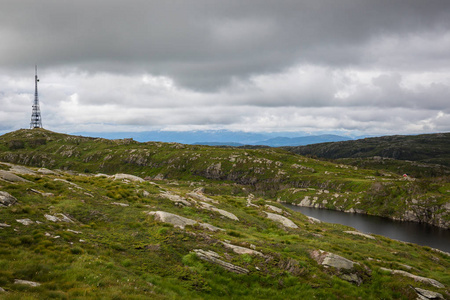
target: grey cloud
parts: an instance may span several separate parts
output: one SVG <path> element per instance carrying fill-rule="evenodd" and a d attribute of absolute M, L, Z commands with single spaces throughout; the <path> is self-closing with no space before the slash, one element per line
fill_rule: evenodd
<path fill-rule="evenodd" d="M 0 13 L 1 37 L 4 42 L 0 49 L 0 63 L 10 68 L 28 67 L 36 62 L 50 68 L 61 66 L 76 66 L 91 72 L 105 71 L 121 73 L 126 72 L 146 72 L 172 77 L 178 84 L 197 89 L 212 89 L 228 84 L 232 77 L 244 78 L 252 74 L 277 72 L 298 63 L 324 64 L 338 66 L 350 66 L 376 63 L 383 59 L 388 64 L 396 64 L 387 58 L 402 45 L 377 53 L 370 52 L 371 44 L 387 34 L 401 37 L 444 32 L 450 29 L 450 2 L 442 0 L 430 1 L 413 0 L 407 1 L 331 0 L 309 1 L 205 1 L 145 1 L 141 0 L 123 1 L 25 1 L 6 0 Z M 440 58 L 430 56 L 424 57 L 429 61 L 448 59 L 448 51 Z M 403 48 L 403 57 L 407 57 L 410 50 Z"/>

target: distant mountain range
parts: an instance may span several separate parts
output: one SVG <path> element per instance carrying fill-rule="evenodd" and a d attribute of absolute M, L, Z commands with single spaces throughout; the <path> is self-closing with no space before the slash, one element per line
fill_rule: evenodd
<path fill-rule="evenodd" d="M 132 138 L 137 141 L 142 142 L 152 141 L 169 142 L 175 142 L 185 144 L 210 145 L 213 146 L 232 146 L 255 145 L 261 145 L 273 147 L 292 146 L 297 146 L 328 142 L 334 142 L 352 140 L 360 137 L 348 137 L 331 134 L 312 135 L 302 132 L 286 132 L 264 133 L 258 133 L 237 131 L 219 130 L 210 130 L 206 131 L 157 131 L 135 132 L 85 132 L 71 133 L 79 135 L 94 137 L 100 137 L 110 139 L 115 139 Z"/>

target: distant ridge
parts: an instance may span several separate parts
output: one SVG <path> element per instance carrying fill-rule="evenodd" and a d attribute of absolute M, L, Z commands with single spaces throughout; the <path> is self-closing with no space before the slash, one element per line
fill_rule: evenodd
<path fill-rule="evenodd" d="M 380 157 L 401 160 L 406 160 L 427 163 L 438 164 L 446 166 L 450 166 L 450 133 L 438 133 L 434 134 L 410 135 L 400 135 L 377 137 L 331 143 L 323 143 L 311 145 L 294 147 L 286 147 L 284 148 L 299 155 L 313 155 L 319 157 L 331 159 Z"/>
<path fill-rule="evenodd" d="M 233 147 L 248 145 L 261 145 L 273 147 L 306 145 L 317 143 L 351 140 L 354 138 L 330 134 L 314 135 L 308 135 L 302 132 L 286 132 L 264 133 L 258 133 L 238 131 L 218 130 L 208 130 L 206 131 L 157 131 L 135 132 L 81 132 L 72 134 L 87 136 L 107 138 L 108 139 L 115 139 L 132 138 L 137 141 L 142 142 L 152 141 L 169 142 L 175 142 L 185 144 L 207 145 L 214 146 L 235 146 Z"/>

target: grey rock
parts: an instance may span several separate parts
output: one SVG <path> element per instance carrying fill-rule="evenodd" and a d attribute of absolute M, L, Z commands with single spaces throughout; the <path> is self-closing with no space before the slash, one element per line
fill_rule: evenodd
<path fill-rule="evenodd" d="M 13 205 L 17 203 L 17 199 L 8 193 L 3 191 L 0 191 L 0 207 L 7 207 Z"/>
<path fill-rule="evenodd" d="M 282 224 L 283 226 L 291 228 L 298 228 L 298 226 L 293 222 L 289 219 L 283 216 L 276 214 L 265 212 L 267 214 L 267 218 L 268 218 L 274 221 Z"/>
<path fill-rule="evenodd" d="M 333 253 L 327 253 L 322 263 L 322 265 L 327 266 L 334 267 L 338 269 L 352 269 L 353 267 L 356 263 L 343 257 Z"/>
<path fill-rule="evenodd" d="M 110 204 L 119 206 L 124 207 L 129 207 L 129 204 L 123 203 L 113 202 Z"/>
<path fill-rule="evenodd" d="M 186 194 L 187 196 L 199 201 L 208 202 L 216 204 L 220 203 L 219 202 L 215 200 L 208 197 L 207 197 L 201 193 L 196 191 L 194 191 Z"/>
<path fill-rule="evenodd" d="M 349 234 L 356 235 L 371 239 L 375 240 L 375 237 L 374 237 L 370 235 L 366 234 L 356 231 L 344 231 L 344 232 Z"/>
<path fill-rule="evenodd" d="M 224 268 L 229 271 L 239 274 L 246 274 L 250 271 L 246 269 L 232 264 L 224 261 L 220 259 L 222 257 L 215 252 L 210 250 L 194 249 L 194 253 L 201 259 L 211 263 L 216 264 Z"/>
<path fill-rule="evenodd" d="M 186 225 L 190 225 L 192 226 L 197 224 L 201 227 L 205 229 L 207 229 L 211 231 L 215 231 L 224 230 L 207 223 L 201 223 L 194 220 L 190 219 L 174 214 L 162 211 L 153 211 L 151 212 L 147 212 L 147 214 L 155 216 L 155 220 L 171 224 L 182 229 L 184 229 Z"/>
<path fill-rule="evenodd" d="M 261 252 L 244 247 L 239 246 L 230 244 L 231 243 L 223 242 L 221 243 L 227 248 L 232 249 L 235 253 L 240 254 L 246 254 L 253 255 L 264 256 Z"/>
<path fill-rule="evenodd" d="M 143 178 L 136 176 L 128 174 L 124 174 L 120 173 L 112 176 L 113 179 L 116 180 L 128 180 L 134 182 L 144 182 L 145 180 Z"/>
<path fill-rule="evenodd" d="M 192 204 L 183 197 L 179 196 L 180 195 L 173 194 L 167 191 L 160 193 L 160 196 L 169 200 L 173 202 L 187 206 L 191 206 Z"/>
<path fill-rule="evenodd" d="M 239 221 L 239 219 L 233 214 L 227 211 L 220 209 L 217 208 L 209 204 L 204 202 L 200 202 L 200 206 L 201 205 L 203 209 L 207 209 L 208 210 L 217 212 L 223 216 L 224 216 L 230 219 L 237 221 Z"/>
<path fill-rule="evenodd" d="M 37 172 L 45 175 L 59 175 L 59 174 L 51 170 L 44 168 L 39 168 Z"/>
<path fill-rule="evenodd" d="M 2 179 L 9 182 L 31 182 L 27 180 L 12 173 L 7 171 L 1 170 L 0 171 L 0 179 Z"/>
<path fill-rule="evenodd" d="M 397 274 L 412 278 L 413 280 L 424 283 L 429 284 L 438 288 L 445 288 L 445 286 L 441 283 L 434 279 L 424 277 L 412 274 L 408 272 L 400 270 L 394 270 L 386 268 L 380 267 L 381 270 L 389 272 L 392 274 Z"/>
<path fill-rule="evenodd" d="M 0 293 L 5 292 L 7 292 L 2 288 L 0 286 Z"/>
<path fill-rule="evenodd" d="M 270 205 L 266 205 L 265 207 L 277 213 L 281 213 L 279 214 L 283 213 L 283 210 L 280 208 Z"/>
<path fill-rule="evenodd" d="M 313 217 L 307 216 L 308 220 L 311 224 L 317 223 L 321 223 L 321 220 L 318 219 Z"/>
<path fill-rule="evenodd" d="M 16 279 L 15 278 L 14 284 L 19 284 L 28 285 L 32 287 L 37 287 L 41 285 L 40 283 L 31 281 Z"/>
<path fill-rule="evenodd" d="M 10 227 L 12 226 L 5 223 L 0 223 L 0 227 Z"/>
<path fill-rule="evenodd" d="M 444 299 L 443 295 L 437 292 L 435 292 L 419 288 L 414 288 L 421 300 L 422 299 Z"/>
<path fill-rule="evenodd" d="M 41 192 L 41 191 L 35 189 L 29 188 L 31 189 L 27 189 L 32 192 L 40 195 L 44 197 L 51 197 L 55 195 L 52 193 Z"/>
<path fill-rule="evenodd" d="M 30 225 L 34 223 L 35 222 L 27 218 L 25 219 L 17 219 L 16 221 L 26 226 Z"/>

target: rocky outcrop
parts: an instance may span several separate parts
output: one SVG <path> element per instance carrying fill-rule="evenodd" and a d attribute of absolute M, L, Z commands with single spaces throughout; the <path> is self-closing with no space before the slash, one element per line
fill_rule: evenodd
<path fill-rule="evenodd" d="M 54 215 L 56 216 L 48 215 L 50 214 L 45 214 L 44 217 L 48 220 L 54 222 L 59 222 L 74 223 L 74 221 L 65 215 L 61 213 L 58 213 Z"/>
<path fill-rule="evenodd" d="M 16 220 L 17 222 L 22 224 L 26 226 L 30 225 L 34 223 L 35 222 L 27 218 L 24 219 L 18 219 Z"/>
<path fill-rule="evenodd" d="M 450 228 L 450 220 L 448 220 L 448 216 L 450 216 L 450 202 L 439 205 L 438 204 L 432 205 L 429 204 L 428 201 L 433 201 L 433 199 L 420 201 L 413 199 L 407 203 L 407 208 L 400 217 L 393 218 L 398 220 L 407 221 L 426 223 L 440 227 L 445 228 Z"/>
<path fill-rule="evenodd" d="M 267 212 L 265 212 L 267 216 L 267 218 L 271 219 L 273 221 L 280 223 L 284 226 L 286 227 L 295 229 L 299 227 L 294 223 L 294 222 L 289 219 L 285 217 L 280 215 Z"/>
<path fill-rule="evenodd" d="M 382 267 L 380 267 L 380 270 L 386 271 L 391 273 L 392 274 L 397 274 L 411 278 L 416 281 L 432 285 L 433 286 L 439 288 L 444 288 L 445 286 L 441 283 L 434 279 L 424 277 L 412 274 L 408 272 L 400 270 L 394 270 Z"/>
<path fill-rule="evenodd" d="M 234 251 L 235 253 L 240 254 L 246 254 L 253 255 L 264 256 L 261 252 L 248 248 L 235 245 L 226 242 L 222 242 L 222 243 L 225 247 L 230 249 Z"/>
<path fill-rule="evenodd" d="M 194 253 L 201 259 L 208 262 L 219 265 L 220 266 L 229 271 L 239 274 L 246 274 L 250 271 L 246 269 L 232 264 L 221 259 L 220 255 L 215 252 L 210 250 L 194 249 Z"/>
<path fill-rule="evenodd" d="M 31 287 L 37 287 L 41 285 L 40 283 L 31 281 L 16 279 L 14 280 L 14 284 L 18 284 L 27 285 Z"/>
<path fill-rule="evenodd" d="M 193 190 L 195 191 L 186 194 L 186 196 L 187 196 L 199 201 L 208 202 L 216 204 L 220 203 L 219 202 L 204 195 L 197 190 Z"/>
<path fill-rule="evenodd" d="M 320 250 L 315 250 L 310 253 L 312 258 L 319 264 L 327 268 L 332 267 L 340 272 L 339 277 L 345 280 L 359 285 L 362 283 L 362 279 L 356 270 L 354 269 L 356 265 L 360 264 L 333 253 Z M 344 272 L 341 271 L 344 270 Z"/>
<path fill-rule="evenodd" d="M 375 237 L 372 236 L 367 234 L 362 233 L 358 231 L 344 231 L 344 232 L 349 234 L 356 235 L 371 239 L 375 240 Z"/>
<path fill-rule="evenodd" d="M 437 299 L 444 299 L 443 295 L 437 292 L 435 292 L 419 288 L 414 288 L 418 296 L 418 300 L 422 300 Z"/>
<path fill-rule="evenodd" d="M 160 193 L 160 196 L 169 200 L 175 203 L 176 204 L 181 204 L 185 206 L 191 206 L 192 204 L 183 197 L 179 196 L 180 195 L 173 194 L 169 192 L 165 191 L 166 192 Z"/>
<path fill-rule="evenodd" d="M 234 214 L 224 210 L 216 208 L 214 206 L 204 202 L 200 202 L 201 207 L 204 209 L 212 211 L 217 212 L 223 216 L 236 221 L 240 221 L 239 220 Z"/>
<path fill-rule="evenodd" d="M 119 173 L 112 176 L 110 177 L 114 180 L 120 180 L 136 182 L 143 182 L 145 181 L 143 178 L 136 176 L 128 174 Z"/>
<path fill-rule="evenodd" d="M 283 211 L 281 208 L 276 207 L 272 205 L 265 205 L 265 207 L 275 212 L 280 214 L 284 212 Z"/>
<path fill-rule="evenodd" d="M 214 226 L 207 223 L 201 223 L 191 219 L 187 218 L 174 214 L 162 211 L 154 211 L 150 212 L 147 212 L 147 214 L 155 216 L 155 220 L 162 222 L 171 224 L 175 227 L 180 227 L 178 228 L 184 229 L 186 225 L 190 225 L 192 226 L 197 224 L 201 227 L 207 229 L 211 231 L 215 231 L 224 230 L 222 229 Z"/>
<path fill-rule="evenodd" d="M 10 172 L 2 170 L 0 170 L 0 179 L 10 182 L 29 182 L 29 181 Z"/>
<path fill-rule="evenodd" d="M 8 193 L 3 191 L 0 191 L 0 207 L 7 207 L 13 205 L 17 203 L 17 199 Z"/>

